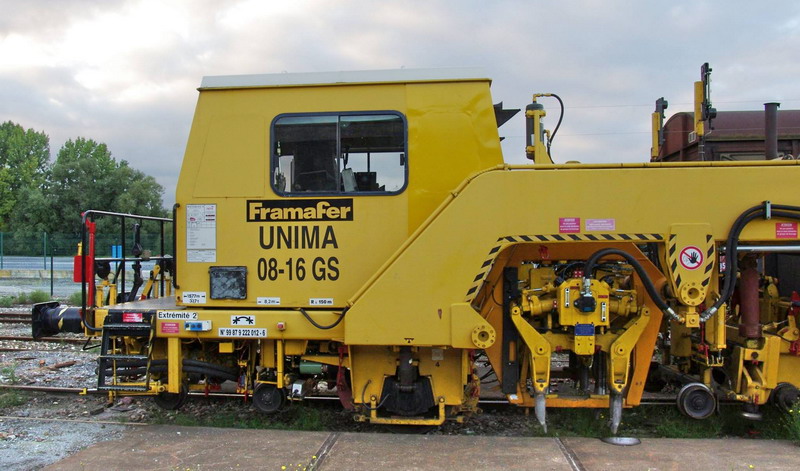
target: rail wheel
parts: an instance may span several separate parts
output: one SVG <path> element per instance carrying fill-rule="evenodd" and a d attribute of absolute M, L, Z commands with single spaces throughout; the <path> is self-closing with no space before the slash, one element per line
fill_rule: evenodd
<path fill-rule="evenodd" d="M 710 389 L 705 385 L 701 383 L 689 383 L 682 388 L 677 397 L 677 405 L 679 410 L 685 415 L 691 418 L 700 420 L 710 417 L 716 409 L 717 403 L 716 398 Z"/>
<path fill-rule="evenodd" d="M 167 410 L 176 410 L 182 407 L 188 399 L 188 388 L 185 384 L 182 385 L 179 393 L 174 393 L 162 392 L 155 396 L 154 397 L 154 403 L 161 408 Z"/>
<path fill-rule="evenodd" d="M 789 383 L 780 383 L 772 392 L 770 396 L 770 402 L 783 411 L 787 412 L 792 408 L 794 404 L 800 397 L 800 390 L 796 387 Z"/>
<path fill-rule="evenodd" d="M 285 400 L 285 393 L 282 389 L 278 389 L 275 385 L 269 384 L 260 384 L 255 389 L 253 396 L 253 403 L 258 410 L 267 414 L 272 414 L 278 411 L 283 407 Z"/>

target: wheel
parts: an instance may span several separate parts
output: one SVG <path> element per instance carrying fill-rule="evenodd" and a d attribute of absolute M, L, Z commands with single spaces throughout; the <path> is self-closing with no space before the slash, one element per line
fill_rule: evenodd
<path fill-rule="evenodd" d="M 179 393 L 160 392 L 158 395 L 154 396 L 154 401 L 156 405 L 165 410 L 176 410 L 182 407 L 188 399 L 188 388 L 186 385 L 182 385 Z"/>
<path fill-rule="evenodd" d="M 267 384 L 260 384 L 255 389 L 253 396 L 253 405 L 260 411 L 267 414 L 272 414 L 278 411 L 283 407 L 285 400 L 285 393 L 282 389 L 278 389 L 275 385 Z"/>
<path fill-rule="evenodd" d="M 800 398 L 800 390 L 796 387 L 789 383 L 779 383 L 775 389 L 772 392 L 770 396 L 770 402 L 784 412 L 787 412 L 792 409 L 794 405 Z"/>
<path fill-rule="evenodd" d="M 708 387 L 701 383 L 691 383 L 684 386 L 680 391 L 677 398 L 677 405 L 679 410 L 688 417 L 700 420 L 710 417 L 716 409 L 716 399 L 714 395 Z"/>

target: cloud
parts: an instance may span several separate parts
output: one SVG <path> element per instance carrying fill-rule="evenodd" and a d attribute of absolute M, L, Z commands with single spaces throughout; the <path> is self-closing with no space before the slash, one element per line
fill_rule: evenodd
<path fill-rule="evenodd" d="M 784 0 L 767 9 L 760 4 L 738 0 L 721 5 L 711 1 L 659 3 L 586 0 L 571 2 L 534 2 L 518 0 L 411 1 L 373 2 L 360 0 L 269 2 L 250 0 L 216 2 L 209 0 L 132 0 L 100 3 L 88 0 L 25 2 L 0 1 L 0 121 L 9 119 L 49 133 L 54 153 L 66 139 L 83 136 L 107 143 L 115 156 L 156 177 L 167 189 L 165 200 L 170 205 L 200 81 L 204 75 L 431 67 L 483 66 L 493 78 L 493 98 L 509 107 L 525 107 L 534 92 L 557 92 L 567 104 L 565 119 L 553 148 L 557 161 L 648 161 L 650 141 L 649 118 L 655 99 L 664 95 L 670 102 L 668 113 L 691 110 L 692 82 L 698 79 L 700 65 L 708 60 L 712 66 L 712 97 L 718 109 L 759 109 L 764 100 L 782 100 L 784 110 L 800 104 L 800 86 L 794 78 L 800 71 L 800 5 Z M 501 129 L 507 161 L 524 163 L 524 122 L 520 115 Z M 546 125 L 552 129 L 559 113 L 555 101 L 547 101 Z"/>

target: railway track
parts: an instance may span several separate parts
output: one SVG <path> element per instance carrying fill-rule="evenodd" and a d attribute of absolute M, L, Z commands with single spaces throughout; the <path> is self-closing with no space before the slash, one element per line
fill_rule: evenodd
<path fill-rule="evenodd" d="M 22 312 L 0 312 L 0 323 L 15 324 L 32 324 L 32 318 L 30 313 Z"/>
<path fill-rule="evenodd" d="M 99 391 L 93 388 L 62 387 L 54 386 L 41 386 L 0 384 L 0 389 L 51 393 L 56 394 L 78 394 L 82 393 L 89 394 L 105 395 L 108 391 Z M 208 397 L 220 397 L 241 398 L 241 394 L 236 394 L 221 392 L 216 392 L 190 391 L 189 396 Z M 641 401 L 640 405 L 673 405 L 677 402 L 675 397 L 659 397 L 657 398 L 652 398 Z M 483 406 L 504 406 L 510 404 L 505 399 L 480 399 L 479 404 Z M 316 395 L 314 396 L 308 396 L 304 399 L 312 401 L 339 401 L 338 396 L 332 395 Z"/>
<path fill-rule="evenodd" d="M 42 337 L 38 339 L 34 339 L 29 336 L 22 336 L 4 335 L 0 337 L 0 341 L 6 340 L 7 341 L 39 342 L 63 343 L 72 344 L 83 344 L 87 341 L 85 338 L 65 337 Z"/>

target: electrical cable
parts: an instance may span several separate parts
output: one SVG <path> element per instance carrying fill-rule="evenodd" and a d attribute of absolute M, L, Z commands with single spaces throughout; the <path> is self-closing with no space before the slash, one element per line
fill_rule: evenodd
<path fill-rule="evenodd" d="M 362 405 L 368 410 L 372 411 L 376 411 L 383 406 L 387 399 L 389 398 L 390 394 L 387 394 L 375 408 L 369 407 L 365 401 L 365 393 L 367 388 L 371 383 L 371 379 L 369 379 L 362 390 L 361 398 L 362 400 Z"/>

